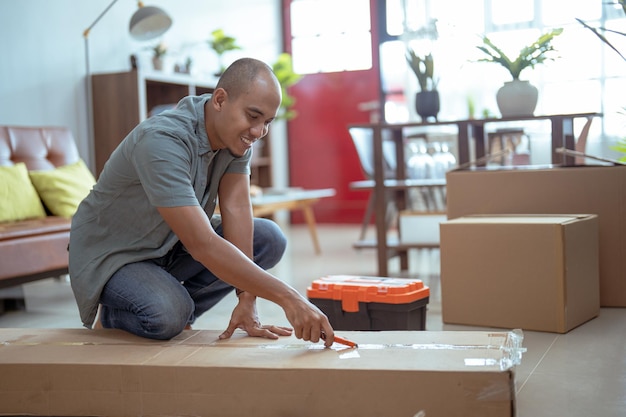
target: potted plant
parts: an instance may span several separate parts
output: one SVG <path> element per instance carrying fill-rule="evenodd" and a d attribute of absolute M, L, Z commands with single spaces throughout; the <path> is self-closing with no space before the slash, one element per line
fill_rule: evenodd
<path fill-rule="evenodd" d="M 440 109 L 439 94 L 437 90 L 437 83 L 434 77 L 434 59 L 431 53 L 421 56 L 416 53 L 412 48 L 407 47 L 406 54 L 406 59 L 411 69 L 417 78 L 420 91 L 416 93 L 415 102 L 416 113 L 425 121 L 431 116 L 437 121 L 437 115 Z"/>
<path fill-rule="evenodd" d="M 167 52 L 167 46 L 162 42 L 158 43 L 158 44 L 151 48 L 153 53 L 152 61 L 153 63 L 153 68 L 160 71 L 163 67 L 163 58 Z"/>
<path fill-rule="evenodd" d="M 289 95 L 287 88 L 297 83 L 303 77 L 293 71 L 292 56 L 287 53 L 281 53 L 272 65 L 273 71 L 281 86 L 282 92 L 282 100 L 280 109 L 276 118 L 288 120 L 293 119 L 298 113 L 290 108 L 295 104 L 295 98 Z"/>
<path fill-rule="evenodd" d="M 482 36 L 482 45 L 476 47 L 487 56 L 478 60 L 478 62 L 489 62 L 501 64 L 512 76 L 512 81 L 507 82 L 498 90 L 496 98 L 498 106 L 503 117 L 529 116 L 533 115 L 537 103 L 538 95 L 538 90 L 527 81 L 520 80 L 520 73 L 527 68 L 533 68 L 537 65 L 554 59 L 552 54 L 555 50 L 552 44 L 553 39 L 562 33 L 563 28 L 556 28 L 542 35 L 529 45 L 522 48 L 515 59 L 510 58 L 486 36 Z"/>
<path fill-rule="evenodd" d="M 215 29 L 211 34 L 212 38 L 208 42 L 209 46 L 214 50 L 218 57 L 219 70 L 216 75 L 219 76 L 223 73 L 226 68 L 223 62 L 223 56 L 226 52 L 234 50 L 240 50 L 241 48 L 237 43 L 235 38 L 231 36 L 225 34 L 224 29 Z"/>

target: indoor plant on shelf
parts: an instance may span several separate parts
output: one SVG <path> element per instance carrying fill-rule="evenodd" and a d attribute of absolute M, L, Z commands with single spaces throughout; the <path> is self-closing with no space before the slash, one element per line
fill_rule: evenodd
<path fill-rule="evenodd" d="M 542 35 L 529 45 L 522 48 L 516 59 L 511 59 L 486 36 L 482 36 L 482 45 L 476 47 L 488 57 L 479 59 L 478 62 L 491 62 L 500 64 L 510 73 L 512 80 L 505 83 L 498 91 L 496 97 L 499 109 L 503 117 L 533 116 L 538 98 L 538 89 L 526 81 L 520 80 L 520 73 L 527 68 L 533 68 L 537 65 L 554 59 L 552 54 L 555 50 L 552 44 L 553 39 L 562 33 L 563 28 L 556 28 Z"/>
<path fill-rule="evenodd" d="M 406 59 L 411 69 L 417 78 L 420 91 L 417 92 L 415 98 L 415 108 L 418 115 L 425 121 L 431 116 L 437 121 L 437 115 L 440 109 L 439 94 L 437 90 L 437 83 L 434 77 L 434 59 L 431 53 L 421 56 L 416 53 L 411 47 L 407 47 L 406 54 Z"/>
<path fill-rule="evenodd" d="M 293 71 L 293 67 L 292 56 L 288 53 L 281 53 L 272 65 L 272 69 L 281 86 L 282 92 L 282 101 L 276 119 L 292 120 L 298 113 L 291 108 L 295 103 L 295 98 L 290 95 L 287 89 L 298 82 L 303 77 Z"/>
<path fill-rule="evenodd" d="M 159 71 L 163 69 L 163 58 L 167 52 L 167 47 L 162 41 L 150 49 L 154 52 L 153 53 L 152 61 L 154 69 Z"/>
<path fill-rule="evenodd" d="M 234 50 L 240 50 L 241 48 L 237 43 L 235 38 L 231 36 L 225 34 L 224 29 L 215 29 L 211 34 L 211 38 L 208 42 L 208 45 L 216 52 L 218 59 L 219 71 L 215 74 L 220 77 L 226 68 L 226 67 L 223 61 L 223 56 L 226 52 Z"/>

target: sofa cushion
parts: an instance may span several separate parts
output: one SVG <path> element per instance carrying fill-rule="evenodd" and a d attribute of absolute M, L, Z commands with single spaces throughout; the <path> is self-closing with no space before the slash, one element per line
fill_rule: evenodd
<path fill-rule="evenodd" d="M 42 218 L 46 216 L 46 212 L 36 191 L 29 178 L 27 167 L 24 163 L 18 163 L 12 166 L 0 166 L 0 222 L 4 222 L 35 218 Z"/>
<path fill-rule="evenodd" d="M 95 183 L 95 179 L 93 175 L 86 166 L 81 158 L 77 162 L 49 170 L 37 171 L 30 171 L 30 178 L 45 205 L 52 214 L 56 216 L 69 217 L 73 216 L 76 211 L 79 204 L 87 195 Z"/>

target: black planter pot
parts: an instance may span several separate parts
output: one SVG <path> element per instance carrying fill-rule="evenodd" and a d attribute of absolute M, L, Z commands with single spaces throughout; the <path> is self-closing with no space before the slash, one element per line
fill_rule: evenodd
<path fill-rule="evenodd" d="M 427 121 L 429 118 L 433 118 L 437 121 L 437 115 L 440 109 L 440 105 L 439 94 L 437 90 L 431 90 L 429 91 L 423 91 L 416 93 L 415 100 L 415 107 L 417 114 L 421 117 L 423 121 Z"/>

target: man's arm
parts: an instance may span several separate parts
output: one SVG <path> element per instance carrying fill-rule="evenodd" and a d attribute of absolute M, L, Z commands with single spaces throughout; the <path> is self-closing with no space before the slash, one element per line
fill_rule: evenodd
<path fill-rule="evenodd" d="M 242 174 L 226 174 L 221 178 L 218 195 L 220 211 L 222 218 L 222 225 L 224 234 L 224 238 L 231 242 L 245 254 L 248 258 L 253 259 L 253 214 L 251 204 L 250 195 L 249 176 Z"/>
<path fill-rule="evenodd" d="M 225 174 L 220 181 L 219 194 L 219 201 L 223 232 L 224 238 L 231 242 L 249 258 L 253 260 L 253 242 L 254 236 L 253 213 L 251 206 L 249 176 L 244 174 Z M 280 335 L 285 336 L 291 335 L 293 329 L 274 325 L 262 325 L 257 313 L 256 304 L 256 296 L 249 292 L 238 289 L 238 303 L 233 312 L 227 328 L 220 336 L 220 338 L 229 338 L 238 327 L 253 336 L 275 339 Z"/>

